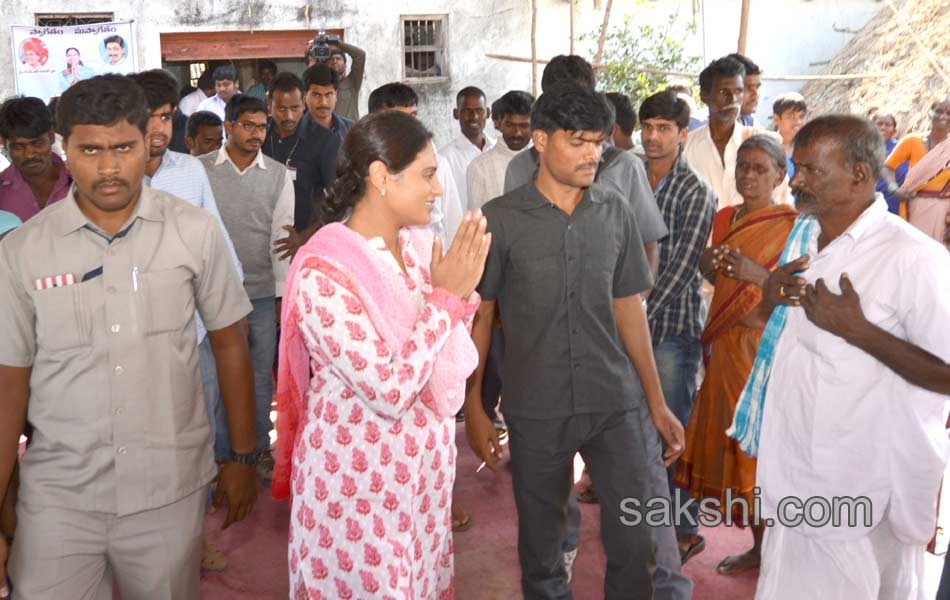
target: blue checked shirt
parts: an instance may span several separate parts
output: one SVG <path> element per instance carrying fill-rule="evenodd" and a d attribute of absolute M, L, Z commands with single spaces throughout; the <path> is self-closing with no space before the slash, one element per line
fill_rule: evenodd
<path fill-rule="evenodd" d="M 197 207 L 205 209 L 212 214 L 221 227 L 221 232 L 241 280 L 243 280 L 243 270 L 231 240 L 220 216 L 206 171 L 200 161 L 196 157 L 168 150 L 163 156 L 161 164 L 153 177 L 143 176 L 144 183 L 150 187 L 173 195 Z M 197 340 L 199 344 L 203 341 L 207 331 L 197 311 L 195 317 L 197 332 Z"/>
<path fill-rule="evenodd" d="M 699 269 L 699 261 L 710 235 L 718 201 L 712 190 L 688 164 L 682 153 L 666 177 L 661 181 L 655 192 L 658 207 L 669 232 L 667 237 L 659 241 L 659 261 L 656 281 L 648 301 L 647 315 L 654 346 L 670 336 L 680 335 L 700 339 L 704 325 L 705 317 L 700 291 L 702 279 Z"/>

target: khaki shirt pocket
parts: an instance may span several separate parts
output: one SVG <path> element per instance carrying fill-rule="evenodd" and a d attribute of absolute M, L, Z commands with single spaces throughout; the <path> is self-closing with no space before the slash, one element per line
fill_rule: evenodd
<path fill-rule="evenodd" d="M 55 352 L 87 345 L 90 343 L 90 330 L 89 317 L 84 310 L 81 284 L 70 285 L 33 291 L 33 300 L 35 309 L 37 350 Z"/>
<path fill-rule="evenodd" d="M 155 335 L 169 332 L 182 331 L 194 315 L 195 310 L 192 272 L 185 267 L 148 272 L 141 275 L 142 288 L 146 319 L 145 330 L 147 335 Z"/>

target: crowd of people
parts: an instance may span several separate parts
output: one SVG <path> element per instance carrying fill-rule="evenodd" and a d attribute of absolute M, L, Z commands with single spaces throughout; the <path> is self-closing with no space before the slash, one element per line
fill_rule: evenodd
<path fill-rule="evenodd" d="M 499 471 L 507 442 L 517 515 L 521 589 L 527 600 L 569 598 L 582 518 L 577 502 L 600 503 L 605 598 L 690 598 L 694 588 L 681 566 L 706 549 L 698 524 L 717 516 L 751 530 L 752 547 L 717 564 L 724 577 L 758 569 L 758 600 L 917 598 L 921 595 L 923 555 L 935 532 L 937 501 L 950 447 L 945 427 L 950 380 L 950 340 L 940 325 L 950 319 L 950 98 L 933 102 L 931 129 L 897 140 L 893 114 L 810 116 L 805 97 L 787 93 L 774 100 L 772 128 L 755 121 L 762 69 L 738 53 L 711 61 L 697 79 L 707 118 L 696 113 L 691 82 L 676 82 L 634 106 L 625 94 L 596 92 L 595 70 L 579 56 L 557 56 L 544 69 L 539 97 L 514 89 L 493 101 L 476 85 L 461 88 L 452 113 L 459 135 L 439 149 L 418 114 L 419 95 L 398 81 L 373 90 L 362 119 L 357 104 L 365 54 L 339 42 L 326 60 L 313 54 L 301 77 L 262 60 L 257 83 L 244 94 L 231 64 L 207 71 L 188 95 L 166 70 L 76 78 L 51 109 L 37 98 L 11 98 L 0 107 L 0 134 L 12 164 L 0 173 L 0 384 L 5 391 L 0 444 L 0 597 L 110 599 L 114 582 L 123 598 L 198 598 L 200 570 L 224 570 L 227 554 L 202 539 L 202 521 L 212 506 L 226 510 L 225 528 L 251 515 L 262 480 L 277 500 L 289 499 L 288 575 L 291 598 L 467 598 L 454 582 L 453 534 L 477 525 L 462 508 L 478 498 L 454 497 L 457 419 L 482 466 Z M 574 458 L 579 452 L 587 468 L 575 490 Z M 855 512 L 837 520 L 842 499 Z"/>

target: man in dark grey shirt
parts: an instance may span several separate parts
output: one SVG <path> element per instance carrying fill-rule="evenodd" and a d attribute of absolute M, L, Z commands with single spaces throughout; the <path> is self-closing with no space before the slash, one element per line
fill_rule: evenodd
<path fill-rule="evenodd" d="M 479 290 L 483 300 L 472 332 L 481 361 L 470 383 L 464 410 L 469 443 L 492 470 L 501 452 L 494 427 L 482 408 L 480 388 L 496 302 L 505 336 L 503 412 L 509 428 L 514 491 L 519 516 L 519 550 L 525 599 L 571 598 L 562 546 L 568 528 L 567 509 L 574 453 L 582 453 L 602 502 L 602 540 L 608 556 L 605 589 L 606 599 L 662 597 L 688 597 L 692 585 L 680 574 L 673 529 L 636 524 L 623 511 L 625 498 L 644 503 L 651 497 L 669 498 L 663 461 L 672 462 L 683 450 L 683 428 L 665 404 L 653 357 L 645 310 L 639 295 L 653 284 L 635 217 L 618 194 L 593 183 L 604 140 L 613 127 L 606 99 L 586 86 L 566 85 L 544 92 L 532 113 L 532 136 L 541 162 L 536 180 L 484 206 L 493 241 Z M 668 445 L 664 454 L 657 431 Z"/>
<path fill-rule="evenodd" d="M 595 178 L 595 182 L 620 194 L 628 206 L 635 213 L 638 228 L 652 273 L 656 275 L 659 261 L 658 241 L 668 236 L 668 230 L 659 210 L 642 161 L 632 153 L 605 145 L 605 149 Z M 534 148 L 528 148 L 517 155 L 510 161 L 506 171 L 504 189 L 506 194 L 533 180 L 538 171 L 538 154 Z"/>

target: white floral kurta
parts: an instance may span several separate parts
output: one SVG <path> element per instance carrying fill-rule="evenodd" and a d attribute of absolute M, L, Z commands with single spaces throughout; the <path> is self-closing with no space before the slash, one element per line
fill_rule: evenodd
<path fill-rule="evenodd" d="M 294 450 L 292 480 L 293 492 L 289 554 L 292 598 L 321 599 L 379 598 L 415 600 L 452 598 L 453 549 L 451 531 L 451 501 L 456 459 L 454 419 L 439 417 L 420 400 L 434 362 L 454 326 L 466 326 L 463 302 L 439 289 L 433 295 L 427 265 L 421 265 L 404 231 L 399 235 L 407 277 L 379 237 L 368 242 L 398 272 L 406 289 L 419 303 L 419 319 L 413 332 L 398 353 L 393 353 L 378 334 L 359 299 L 318 270 L 302 268 L 297 303 L 302 321 L 299 325 L 310 354 L 313 375 L 308 392 L 306 421 Z"/>

